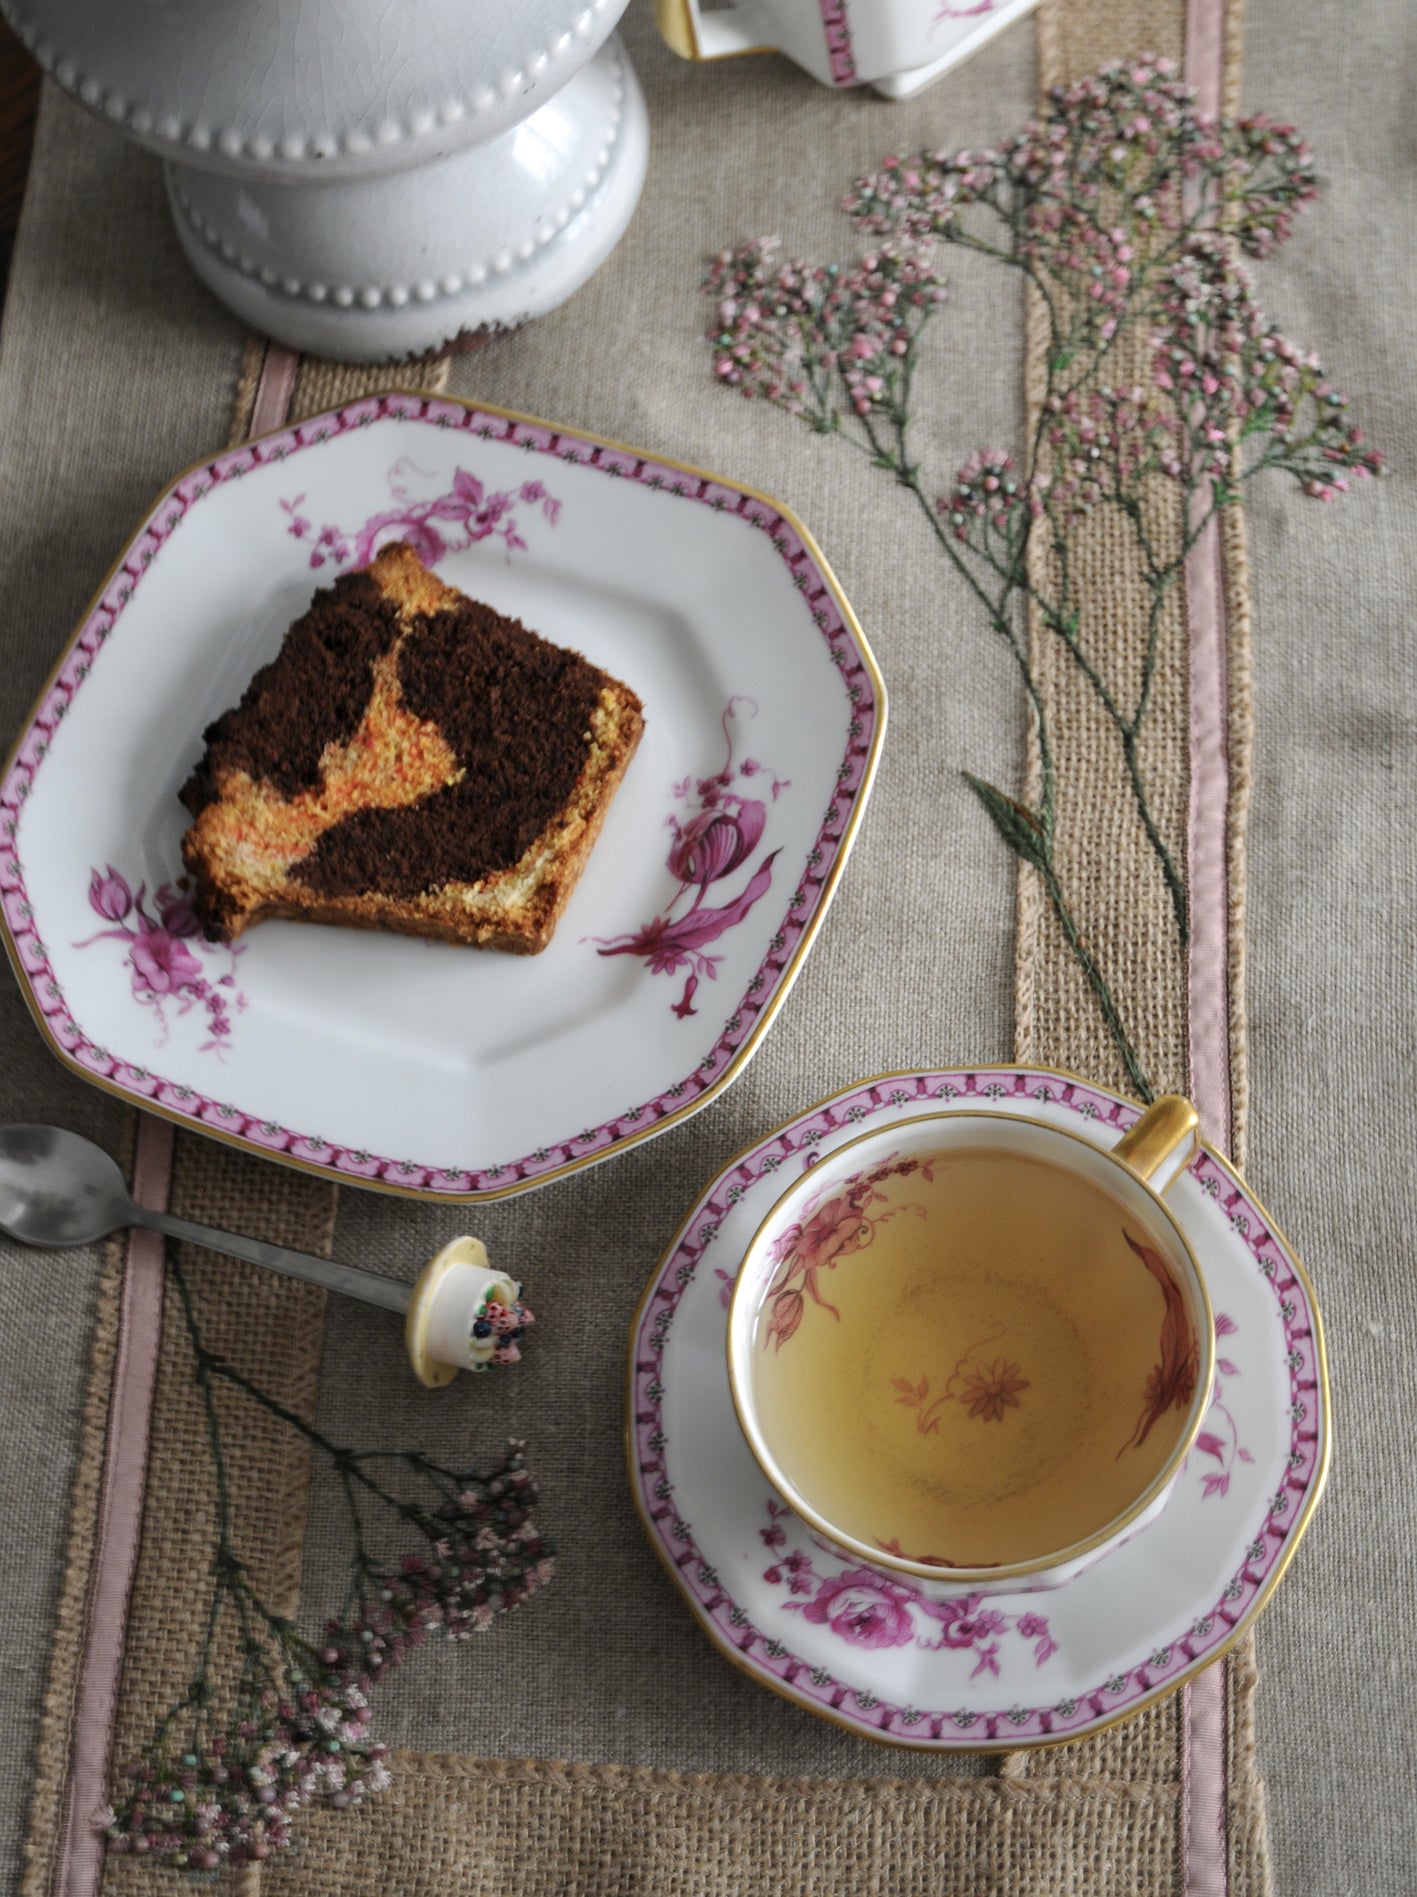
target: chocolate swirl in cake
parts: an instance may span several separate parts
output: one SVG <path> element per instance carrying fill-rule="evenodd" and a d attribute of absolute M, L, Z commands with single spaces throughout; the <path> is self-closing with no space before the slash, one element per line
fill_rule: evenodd
<path fill-rule="evenodd" d="M 310 854 L 291 868 L 291 876 L 321 895 L 346 895 L 374 888 L 399 897 L 417 896 L 452 883 L 471 883 L 515 865 L 566 803 L 579 778 L 591 740 L 590 717 L 607 676 L 577 653 L 550 644 L 481 602 L 465 599 L 451 609 L 413 619 L 396 657 L 403 706 L 416 717 L 438 727 L 462 770 L 461 780 L 405 807 L 354 810 L 322 834 Z"/>
<path fill-rule="evenodd" d="M 279 655 L 256 674 L 238 706 L 209 727 L 206 754 L 181 793 L 195 819 L 182 841 L 198 919 L 211 936 L 231 940 L 265 915 L 388 929 L 525 953 L 545 948 L 582 869 L 643 728 L 643 707 L 628 686 L 486 605 L 472 601 L 425 569 L 412 546 L 398 541 L 382 549 L 365 572 L 341 578 L 293 626 Z"/>
<path fill-rule="evenodd" d="M 338 577 L 332 588 L 317 593 L 309 610 L 293 624 L 278 655 L 254 674 L 238 705 L 214 721 L 203 733 L 207 751 L 182 788 L 181 800 L 194 815 L 218 798 L 220 776 L 239 770 L 290 797 L 319 785 L 321 757 L 329 744 L 347 742 L 357 729 L 371 695 L 375 663 L 396 644 L 402 630 L 398 610 L 366 571 Z"/>

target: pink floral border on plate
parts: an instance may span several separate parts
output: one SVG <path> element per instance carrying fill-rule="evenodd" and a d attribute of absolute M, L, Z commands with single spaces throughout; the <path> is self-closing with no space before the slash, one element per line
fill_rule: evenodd
<path fill-rule="evenodd" d="M 337 1178 L 454 1198 L 498 1196 L 592 1159 L 602 1158 L 716 1088 L 755 1036 L 755 1023 L 777 996 L 832 879 L 863 786 L 868 784 L 880 716 L 872 669 L 842 616 L 832 587 L 794 527 L 766 501 L 733 486 L 567 430 L 430 397 L 390 394 L 356 402 L 232 450 L 186 474 L 157 502 L 75 636 L 17 745 L 0 792 L 0 906 L 14 962 L 51 1039 L 72 1065 L 144 1104 Z M 58 983 L 28 897 L 19 845 L 23 808 L 59 725 L 149 569 L 189 509 L 217 486 L 380 419 L 428 425 L 567 461 L 732 514 L 769 534 L 828 649 L 853 710 L 835 793 L 765 957 L 710 1048 L 691 1071 L 656 1098 L 514 1160 L 463 1170 L 374 1155 L 279 1126 L 111 1054 L 83 1032 Z"/>
<path fill-rule="evenodd" d="M 726 1589 L 695 1543 L 693 1525 L 679 1513 L 668 1473 L 661 1362 L 680 1300 L 719 1233 L 722 1220 L 749 1186 L 795 1157 L 810 1166 L 820 1140 L 844 1127 L 860 1128 L 881 1110 L 964 1098 L 1049 1100 L 1124 1130 L 1141 1109 L 1103 1090 L 1050 1073 L 1008 1068 L 933 1073 L 888 1079 L 843 1093 L 773 1135 L 719 1175 L 698 1202 L 643 1300 L 631 1335 L 631 1473 L 642 1512 L 661 1554 L 711 1635 L 748 1669 L 805 1704 L 871 1734 L 920 1748 L 993 1749 L 1077 1736 L 1136 1710 L 1233 1638 L 1266 1596 L 1297 1524 L 1304 1524 L 1326 1473 L 1327 1422 L 1316 1317 L 1309 1294 L 1254 1200 L 1207 1148 L 1189 1167 L 1193 1178 L 1224 1208 L 1275 1297 L 1288 1348 L 1290 1444 L 1283 1482 L 1269 1500 L 1240 1566 L 1210 1610 L 1168 1638 L 1143 1663 L 1054 1705 L 945 1710 L 898 1706 L 802 1660 L 778 1637 L 765 1635 Z"/>

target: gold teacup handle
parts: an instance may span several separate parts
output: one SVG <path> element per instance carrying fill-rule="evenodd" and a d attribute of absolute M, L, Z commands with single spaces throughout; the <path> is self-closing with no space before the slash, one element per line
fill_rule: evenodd
<path fill-rule="evenodd" d="M 1112 1149 L 1113 1156 L 1158 1194 L 1164 1193 L 1190 1162 L 1198 1143 L 1199 1116 L 1193 1104 L 1179 1095 L 1161 1095 Z"/>
<path fill-rule="evenodd" d="M 759 33 L 760 21 L 757 9 L 750 4 L 742 4 L 703 15 L 699 0 L 655 0 L 655 18 L 661 35 L 670 49 L 683 58 L 698 61 L 776 51 L 775 47 L 762 39 Z"/>

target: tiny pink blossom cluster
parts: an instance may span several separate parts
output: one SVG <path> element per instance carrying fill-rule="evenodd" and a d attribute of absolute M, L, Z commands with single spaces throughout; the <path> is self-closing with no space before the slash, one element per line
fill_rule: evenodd
<path fill-rule="evenodd" d="M 1226 194 L 1225 227 L 1234 229 L 1248 255 L 1264 256 L 1290 236 L 1296 212 L 1318 195 L 1318 182 L 1311 151 L 1294 126 L 1260 114 L 1236 122 L 1230 130 L 1233 143 L 1243 150 L 1245 163 L 1236 163 L 1223 181 Z"/>
<path fill-rule="evenodd" d="M 834 427 L 838 410 L 835 378 L 840 378 L 848 408 L 859 416 L 900 412 L 904 390 L 903 366 L 922 323 L 947 295 L 929 251 L 916 246 L 884 246 L 846 266 L 811 266 L 799 260 L 781 260 L 777 239 L 765 239 L 722 252 L 710 262 L 704 288 L 715 299 L 715 321 L 708 333 L 715 349 L 714 368 L 719 380 L 747 396 L 764 398 L 825 428 Z"/>
<path fill-rule="evenodd" d="M 1231 259 L 1223 239 L 1214 232 L 1193 233 L 1161 284 L 1159 302 L 1162 325 L 1154 337 L 1156 385 L 1173 400 L 1188 430 L 1193 463 L 1199 473 L 1225 480 L 1234 441 L 1259 433 L 1269 438 L 1266 460 L 1294 475 L 1307 495 L 1326 501 L 1349 489 L 1348 475 L 1361 480 L 1381 473 L 1383 456 L 1366 445 L 1363 431 L 1346 420 L 1347 400 L 1325 379 L 1317 356 L 1303 352 L 1269 326 L 1255 301 L 1247 273 Z"/>
<path fill-rule="evenodd" d="M 356 1677 L 365 1685 L 376 1684 L 390 1665 L 399 1663 L 436 1628 L 455 1641 L 486 1630 L 499 1613 L 519 1605 L 550 1578 L 554 1551 L 530 1519 L 538 1495 L 516 1445 L 490 1477 L 468 1479 L 468 1486 L 434 1510 L 427 1524 L 434 1558 L 409 1554 L 394 1571 L 367 1576 L 378 1585 L 378 1596 L 355 1622 L 328 1624 L 319 1660 L 339 1677 Z"/>
<path fill-rule="evenodd" d="M 1000 449 L 976 451 L 960 469 L 951 492 L 937 500 L 937 510 L 948 522 L 956 538 L 966 540 L 977 523 L 1006 536 L 1025 508 L 1034 516 L 1040 510 L 1019 477 L 1013 457 Z"/>
<path fill-rule="evenodd" d="M 996 148 L 888 157 L 879 172 L 858 180 L 843 208 L 877 235 L 924 237 L 949 234 L 963 205 L 984 201 L 1005 217 L 1021 206 L 1042 201 L 1094 213 L 1106 189 L 1134 203 L 1148 222 L 1163 213 L 1161 198 L 1168 184 L 1222 162 L 1227 150 L 1218 124 L 1193 110 L 1194 90 L 1178 81 L 1172 61 L 1147 58 L 1112 65 L 1072 85 L 1051 90 L 1048 112 Z"/>
<path fill-rule="evenodd" d="M 1052 89 L 1047 114 L 996 148 L 887 157 L 879 171 L 858 180 L 843 206 L 868 232 L 899 241 L 944 237 L 970 242 L 956 227 L 962 207 L 983 202 L 1020 230 L 1019 256 L 1057 276 L 1101 270 L 1104 286 L 1120 290 L 1117 274 L 1131 264 L 1117 249 L 1133 247 L 1138 233 L 1116 235 L 1118 223 L 1175 231 L 1184 213 L 1178 186 L 1201 186 L 1210 220 L 1233 232 L 1245 249 L 1260 255 L 1287 236 L 1296 210 L 1317 193 L 1311 153 L 1294 128 L 1261 115 L 1232 122 L 1200 113 L 1172 61 L 1146 57 L 1114 64 L 1070 86 Z"/>
<path fill-rule="evenodd" d="M 209 1688 L 192 1689 L 191 1750 L 175 1751 L 183 1707 L 166 1721 L 149 1755 L 129 1765 L 122 1804 L 99 1815 L 109 1850 L 198 1872 L 258 1862 L 292 1845 L 294 1819 L 315 1798 L 345 1809 L 388 1787 L 387 1747 L 369 1742 L 369 1692 L 388 1668 L 407 1657 L 436 1628 L 456 1640 L 487 1629 L 498 1614 L 520 1604 L 551 1577 L 555 1551 L 530 1520 L 537 1492 L 515 1441 L 486 1476 L 466 1474 L 455 1497 L 428 1511 L 412 1507 L 404 1511 L 421 1526 L 436 1559 L 411 1554 L 387 1574 L 362 1559 L 358 1578 L 365 1608 L 353 1621 L 330 1621 L 317 1648 L 302 1639 L 288 1623 L 264 1614 L 238 1574 L 231 1585 L 244 1597 L 244 1664 L 237 1705 L 224 1730 L 211 1731 Z M 259 1614 L 268 1629 L 264 1641 L 249 1630 Z"/>
<path fill-rule="evenodd" d="M 519 1345 L 527 1330 L 535 1325 L 535 1315 L 520 1299 L 507 1306 L 493 1299 L 482 1309 L 472 1327 L 474 1338 L 480 1340 L 492 1335 L 498 1339 L 489 1361 L 491 1365 L 503 1366 L 519 1362 L 521 1356 Z"/>
<path fill-rule="evenodd" d="M 1134 287 L 1134 263 L 1138 252 L 1134 236 L 1123 223 L 1098 224 L 1091 209 L 1053 200 L 1030 203 L 1023 213 L 1017 255 L 1030 267 L 1064 283 L 1086 317 L 1092 332 L 1088 340 L 1107 344 L 1116 335 Z"/>
<path fill-rule="evenodd" d="M 1138 497 L 1145 480 L 1154 473 L 1176 478 L 1183 473 L 1185 457 L 1181 422 L 1172 407 L 1144 389 L 1103 387 L 1085 393 L 1077 390 L 1047 398 L 1044 437 L 1051 451 L 1045 505 L 1052 519 L 1089 512 L 1105 500 L 1130 501 Z"/>
<path fill-rule="evenodd" d="M 995 149 L 893 156 L 855 186 L 844 207 L 882 245 L 853 264 L 816 266 L 782 259 L 776 239 L 744 245 L 713 260 L 705 287 L 716 298 L 715 372 L 725 385 L 774 402 L 826 432 L 858 419 L 878 455 L 877 414 L 904 429 L 919 326 L 945 296 L 935 254 L 942 241 L 982 249 L 1026 271 L 1048 302 L 1059 379 L 1081 354 L 1102 357 L 1127 322 L 1152 327 L 1155 354 L 1153 394 L 1099 388 L 1079 403 L 1089 378 L 1084 362 L 1053 402 L 1046 438 L 1053 465 L 1027 485 L 975 457 L 938 505 L 961 540 L 977 527 L 998 532 L 1046 506 L 1054 520 L 1137 488 L 1153 472 L 1188 483 L 1212 480 L 1223 499 L 1232 492 L 1235 445 L 1262 433 L 1266 463 L 1291 472 L 1312 498 L 1331 499 L 1355 476 L 1379 473 L 1381 460 L 1343 419 L 1344 403 L 1317 367 L 1265 324 L 1232 248 L 1263 254 L 1289 234 L 1296 213 L 1317 191 L 1311 155 L 1293 127 L 1262 116 L 1229 122 L 1200 113 L 1172 63 L 1149 56 L 1116 64 L 1051 94 L 1047 114 Z M 961 213 L 970 205 L 985 205 L 1008 227 L 1005 242 L 987 241 Z"/>
<path fill-rule="evenodd" d="M 302 1686 L 292 1670 L 287 1697 L 271 1697 L 259 1716 L 235 1721 L 227 1731 L 213 1734 L 203 1749 L 167 1759 L 137 1761 L 130 1767 L 128 1793 L 120 1814 L 109 1809 L 99 1815 L 111 1853 L 140 1857 L 196 1872 L 255 1863 L 291 1846 L 293 1822 L 301 1809 L 317 1797 L 346 1808 L 387 1787 L 386 1747 L 366 1743 L 367 1702 L 358 1686 Z"/>

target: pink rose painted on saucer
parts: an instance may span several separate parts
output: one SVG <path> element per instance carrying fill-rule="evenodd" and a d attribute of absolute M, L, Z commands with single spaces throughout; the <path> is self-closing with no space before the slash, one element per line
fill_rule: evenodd
<path fill-rule="evenodd" d="M 892 1647 L 907 1643 L 915 1636 L 908 1591 L 866 1569 L 851 1569 L 823 1582 L 816 1598 L 802 1609 L 805 1620 L 830 1626 L 832 1631 L 855 1646 Z"/>
<path fill-rule="evenodd" d="M 787 1608 L 853 1647 L 888 1649 L 912 1644 L 922 1649 L 973 1654 L 971 1677 L 998 1673 L 1002 1642 L 1011 1635 L 1032 1643 L 1035 1665 L 1041 1666 L 1058 1650 L 1045 1617 L 1031 1612 L 1016 1616 L 984 1604 L 977 1593 L 939 1601 L 927 1597 L 909 1581 L 857 1566 L 839 1565 L 822 1542 L 810 1538 L 818 1553 L 809 1552 L 807 1533 L 785 1504 L 770 1498 L 766 1504 L 769 1524 L 758 1533 L 773 1558 L 762 1578 L 771 1586 L 786 1585 L 791 1595 L 812 1597 L 786 1601 Z M 823 1557 L 835 1561 L 829 1572 L 817 1565 Z"/>

